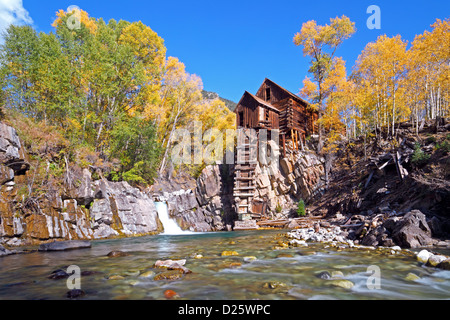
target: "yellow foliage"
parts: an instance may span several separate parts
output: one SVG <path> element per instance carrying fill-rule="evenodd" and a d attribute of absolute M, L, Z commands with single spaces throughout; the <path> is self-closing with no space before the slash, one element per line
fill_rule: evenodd
<path fill-rule="evenodd" d="M 147 69 L 148 76 L 152 76 L 154 77 L 160 74 L 164 65 L 166 56 L 166 49 L 164 45 L 164 40 L 160 37 L 149 27 L 140 22 L 134 22 L 125 27 L 120 36 L 119 43 L 124 44 L 129 44 L 134 51 L 134 54 L 146 65 L 151 65 L 152 69 Z"/>
<path fill-rule="evenodd" d="M 89 16 L 87 12 L 83 10 L 79 9 L 74 9 L 70 12 L 67 12 L 61 9 L 56 13 L 57 17 L 51 25 L 55 28 L 64 23 L 65 20 L 71 16 L 75 14 L 79 17 L 80 21 L 80 23 L 84 25 L 90 32 L 91 34 L 95 34 L 97 30 L 97 26 L 96 22 L 94 18 L 89 18 Z"/>

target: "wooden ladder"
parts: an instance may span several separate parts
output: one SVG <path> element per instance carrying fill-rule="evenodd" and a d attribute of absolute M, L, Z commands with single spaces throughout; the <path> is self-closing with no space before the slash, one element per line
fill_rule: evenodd
<path fill-rule="evenodd" d="M 234 196 L 235 200 L 236 209 L 240 220 L 248 220 L 252 218 L 252 203 L 256 190 L 255 169 L 257 165 L 257 143 L 258 139 L 256 134 L 252 135 L 250 129 L 243 129 L 242 133 L 238 135 L 238 141 L 237 145 L 235 173 L 233 196 Z"/>

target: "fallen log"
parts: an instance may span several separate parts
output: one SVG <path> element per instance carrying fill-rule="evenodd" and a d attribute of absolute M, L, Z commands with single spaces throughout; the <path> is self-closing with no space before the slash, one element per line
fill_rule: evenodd
<path fill-rule="evenodd" d="M 366 223 L 360 223 L 356 224 L 348 224 L 340 225 L 340 228 L 354 228 L 359 227 L 365 224 Z"/>

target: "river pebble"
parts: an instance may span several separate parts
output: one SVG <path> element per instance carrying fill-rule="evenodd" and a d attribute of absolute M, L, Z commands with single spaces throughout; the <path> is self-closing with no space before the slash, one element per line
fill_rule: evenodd
<path fill-rule="evenodd" d="M 178 298 L 179 296 L 175 291 L 171 290 L 167 290 L 165 291 L 164 292 L 164 297 L 167 299 L 171 299 Z"/>
<path fill-rule="evenodd" d="M 421 250 L 416 256 L 416 257 L 418 261 L 423 263 L 427 263 L 429 258 L 432 256 L 432 253 L 426 250 Z"/>
<path fill-rule="evenodd" d="M 416 254 L 416 258 L 418 261 L 423 263 L 430 267 L 435 267 L 446 270 L 450 270 L 450 258 L 447 256 L 442 255 L 438 254 L 434 254 L 424 249 L 420 251 L 420 252 Z"/>
<path fill-rule="evenodd" d="M 446 256 L 440 255 L 431 255 L 428 260 L 427 263 L 428 266 L 436 267 L 438 265 L 442 262 L 446 260 L 447 258 Z"/>
<path fill-rule="evenodd" d="M 327 284 L 333 286 L 340 287 L 345 289 L 349 289 L 353 288 L 354 284 L 354 283 L 348 280 L 342 279 L 344 280 L 331 280 L 327 281 Z"/>
<path fill-rule="evenodd" d="M 82 290 L 78 289 L 74 289 L 72 290 L 71 290 L 66 293 L 66 297 L 70 299 L 74 299 L 79 298 L 85 296 L 85 292 Z"/>
<path fill-rule="evenodd" d="M 112 258 L 122 257 L 129 256 L 130 254 L 125 252 L 119 251 L 112 251 L 107 254 L 107 257 Z"/>
<path fill-rule="evenodd" d="M 155 276 L 155 272 L 151 270 L 147 271 L 146 271 L 140 274 L 139 277 L 144 278 L 148 278 L 153 277 Z"/>
<path fill-rule="evenodd" d="M 111 280 L 122 280 L 126 278 L 120 275 L 112 275 L 110 276 L 106 279 Z"/>
<path fill-rule="evenodd" d="M 223 251 L 221 254 L 221 256 L 238 256 L 239 254 L 238 252 L 234 251 Z"/>
<path fill-rule="evenodd" d="M 410 281 L 415 281 L 420 279 L 420 277 L 414 273 L 408 273 L 405 278 L 405 280 Z"/>
<path fill-rule="evenodd" d="M 246 256 L 243 258 L 244 262 L 250 262 L 258 259 L 254 256 Z"/>

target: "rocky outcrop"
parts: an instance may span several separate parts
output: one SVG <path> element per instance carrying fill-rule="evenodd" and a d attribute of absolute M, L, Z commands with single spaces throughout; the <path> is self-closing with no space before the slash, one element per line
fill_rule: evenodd
<path fill-rule="evenodd" d="M 184 230 L 188 230 L 198 232 L 206 232 L 215 230 L 214 228 L 212 214 L 202 209 L 197 200 L 194 190 L 185 190 L 181 189 L 170 193 L 166 192 L 155 196 L 156 201 L 167 203 L 169 215 L 172 219 L 175 219 L 178 225 Z"/>
<path fill-rule="evenodd" d="M 30 166 L 26 159 L 24 150 L 21 145 L 19 137 L 15 129 L 9 126 L 4 123 L 0 122 L 0 184 L 4 184 L 8 182 L 13 181 L 15 175 L 22 175 L 28 170 Z"/>
<path fill-rule="evenodd" d="M 231 170 L 231 166 L 225 165 L 211 165 L 204 168 L 197 180 L 195 188 L 185 190 L 181 189 L 170 192 L 160 192 L 153 195 L 156 201 L 164 202 L 168 204 L 169 215 L 176 220 L 179 226 L 183 229 L 197 232 L 218 231 L 229 229 L 235 218 L 231 209 L 232 177 L 228 170 Z"/>
<path fill-rule="evenodd" d="M 405 248 L 412 248 L 427 247 L 439 244 L 438 236 L 442 235 L 442 233 L 437 234 L 429 227 L 429 222 L 437 223 L 436 218 L 428 219 L 420 210 L 413 210 L 403 215 L 397 215 L 386 218 L 382 215 L 379 215 L 362 223 L 351 233 L 354 239 L 361 239 L 361 244 L 371 246 L 392 246 L 396 245 Z"/>
<path fill-rule="evenodd" d="M 145 193 L 136 188 L 131 187 L 127 182 L 120 182 L 116 183 L 105 180 L 96 181 L 94 190 L 95 197 L 90 210 L 91 225 L 94 232 L 94 238 L 105 238 L 114 235 L 128 235 L 126 236 L 154 233 L 161 231 L 162 227 L 158 217 L 155 205 L 152 199 Z"/>
<path fill-rule="evenodd" d="M 182 228 L 198 232 L 222 230 L 234 220 L 225 213 L 231 212 L 227 186 L 229 178 L 228 169 L 220 166 L 209 166 L 204 169 L 197 181 L 188 181 L 177 190 L 172 180 L 169 184 L 171 191 L 166 193 L 160 185 L 158 191 L 150 189 L 143 191 L 133 187 L 125 182 L 112 182 L 105 179 L 94 180 L 89 169 L 82 169 L 76 166 L 69 166 L 69 170 L 65 170 L 63 179 L 58 180 L 45 178 L 45 192 L 35 198 L 28 188 L 33 184 L 36 169 L 30 170 L 30 165 L 27 160 L 27 156 L 15 129 L 0 122 L 0 179 L 2 184 L 0 192 L 0 243 L 10 246 L 42 244 L 56 241 L 101 239 L 122 236 L 133 236 L 158 233 L 162 231 L 163 227 L 159 219 L 154 200 L 167 202 L 171 217 L 175 219 Z M 10 252 L 5 249 L 2 253 Z"/>
<path fill-rule="evenodd" d="M 16 252 L 15 250 L 11 250 L 4 248 L 1 244 L 0 247 L 0 257 L 8 255 L 15 254 Z"/>
<path fill-rule="evenodd" d="M 34 208 L 28 208 L 28 213 L 23 216 L 11 205 L 8 211 L 0 212 L 1 220 L 0 227 L 2 240 L 10 245 L 31 244 L 56 240 L 68 240 L 99 239 L 120 236 L 131 236 L 148 234 L 161 232 L 162 228 L 153 200 L 146 194 L 124 182 L 117 183 L 107 181 L 102 179 L 94 182 L 88 181 L 89 187 L 80 189 L 81 193 L 76 190 L 71 191 L 73 198 L 67 198 L 67 195 L 60 195 L 56 193 L 49 193 L 49 201 L 43 202 L 36 202 Z M 12 227 L 8 222 L 13 214 Z"/>
<path fill-rule="evenodd" d="M 274 218 L 280 218 L 284 213 L 279 211 L 288 212 L 294 208 L 299 199 L 307 200 L 315 194 L 320 191 L 323 186 L 324 166 L 324 159 L 320 157 L 313 151 L 306 150 L 304 151 L 296 151 L 288 153 L 285 157 L 280 159 L 279 163 L 273 162 L 269 165 L 263 161 L 259 160 L 255 170 L 255 176 L 257 187 L 255 200 L 266 202 L 273 217 Z"/>
<path fill-rule="evenodd" d="M 415 248 L 433 245 L 432 233 L 427 223 L 426 218 L 424 214 L 418 210 L 413 210 L 405 215 L 398 223 L 394 225 L 393 229 L 391 229 L 392 233 L 392 238 L 395 243 L 402 247 L 409 248 Z"/>
<path fill-rule="evenodd" d="M 12 246 L 67 240 L 87 240 L 105 238 L 116 236 L 130 236 L 157 233 L 163 230 L 153 201 L 150 196 L 125 182 L 111 182 L 104 179 L 93 181 L 89 170 L 72 167 L 66 172 L 67 176 L 63 186 L 57 185 L 53 180 L 47 180 L 45 192 L 37 197 L 30 197 L 30 181 L 34 181 L 36 173 L 30 171 L 30 166 L 25 152 L 15 129 L 0 122 L 0 243 Z"/>

